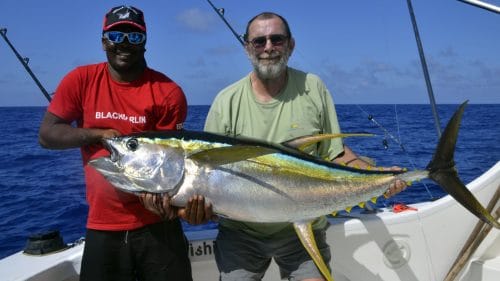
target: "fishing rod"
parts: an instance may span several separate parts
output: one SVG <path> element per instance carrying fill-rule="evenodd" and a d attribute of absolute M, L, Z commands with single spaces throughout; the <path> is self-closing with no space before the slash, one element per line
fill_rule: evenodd
<path fill-rule="evenodd" d="M 207 0 L 207 1 L 213 9 L 219 16 L 230 30 L 237 39 L 240 42 L 242 46 L 244 46 L 244 42 L 241 35 L 237 34 L 237 32 L 236 32 L 225 18 L 224 15 L 224 9 L 222 8 L 216 8 L 210 0 Z"/>
<path fill-rule="evenodd" d="M 432 109 L 433 114 L 437 132 L 439 139 L 441 136 L 441 126 L 439 117 L 434 96 L 427 66 L 422 44 L 420 38 L 416 21 L 411 2 L 411 0 L 407 0 L 407 3 L 412 23 L 419 54 L 422 67 L 427 88 L 429 98 Z"/>
<path fill-rule="evenodd" d="M 45 89 L 41 83 L 37 78 L 28 65 L 29 59 L 30 58 L 24 58 L 19 54 L 15 48 L 11 43 L 7 37 L 7 29 L 5 28 L 0 28 L 0 33 L 3 38 L 12 50 L 18 59 L 32 78 L 35 82 L 42 92 L 43 94 L 49 102 L 51 101 L 51 97 L 47 91 Z"/>

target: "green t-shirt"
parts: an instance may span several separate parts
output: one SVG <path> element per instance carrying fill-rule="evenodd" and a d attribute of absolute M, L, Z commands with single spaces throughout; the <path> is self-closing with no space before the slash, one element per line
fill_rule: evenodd
<path fill-rule="evenodd" d="M 227 87 L 217 95 L 209 111 L 205 125 L 205 131 L 232 136 L 241 136 L 255 138 L 275 143 L 279 143 L 302 136 L 326 133 L 341 133 L 331 95 L 322 81 L 316 75 L 300 71 L 292 68 L 288 68 L 287 83 L 283 91 L 273 98 L 270 102 L 264 103 L 257 101 L 252 91 L 250 75 Z M 220 223 L 227 227 L 238 228 L 258 236 L 265 237 L 281 231 L 294 231 L 290 223 L 259 223 L 239 222 L 221 218 Z M 342 139 L 332 139 L 310 146 L 306 151 L 311 154 L 329 160 L 334 158 L 343 151 Z M 327 225 L 324 217 L 316 221 L 313 227 L 318 228 Z"/>

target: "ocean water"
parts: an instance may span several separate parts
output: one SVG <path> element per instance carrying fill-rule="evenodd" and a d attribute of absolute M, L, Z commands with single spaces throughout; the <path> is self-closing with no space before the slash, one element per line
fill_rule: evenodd
<path fill-rule="evenodd" d="M 60 230 L 65 242 L 70 244 L 84 235 L 87 207 L 85 200 L 82 165 L 78 149 L 56 151 L 42 149 L 38 144 L 37 137 L 38 129 L 45 107 L 0 107 L 0 126 L 2 134 L 0 144 L 0 259 L 23 249 L 29 234 L 56 229 Z M 437 141 L 437 136 L 430 105 L 337 105 L 337 111 L 343 132 L 369 132 L 377 135 L 373 137 L 346 139 L 346 143 L 357 153 L 374 159 L 378 165 L 387 166 L 397 165 L 411 169 L 424 168 L 430 160 Z M 500 105 L 473 105 L 466 106 L 455 154 L 456 165 L 460 176 L 466 184 L 483 173 L 500 159 Z M 445 195 L 440 188 L 429 181 L 425 180 L 412 186 L 405 191 L 387 200 L 379 200 L 378 206 L 390 206 L 395 203 L 412 203 L 433 200 Z M 190 106 L 186 127 L 190 130 L 201 130 L 208 110 L 208 106 Z M 439 105 L 438 109 L 443 128 L 458 105 Z M 215 228 L 217 224 L 212 223 L 194 227 L 184 223 L 185 231 L 196 231 L 200 229 Z"/>

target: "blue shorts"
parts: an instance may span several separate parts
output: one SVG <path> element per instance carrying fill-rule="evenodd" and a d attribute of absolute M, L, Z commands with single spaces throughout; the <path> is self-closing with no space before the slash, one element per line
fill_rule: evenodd
<path fill-rule="evenodd" d="M 324 278 L 301 243 L 295 232 L 291 232 L 286 235 L 280 234 L 279 236 L 262 239 L 263 238 L 256 238 L 240 230 L 229 228 L 219 225 L 219 233 L 216 239 L 215 252 L 215 256 L 220 275 L 220 281 L 226 281 L 261 280 L 270 264 L 272 257 L 280 268 L 280 274 L 282 279 L 299 280 L 310 278 Z M 326 236 L 325 229 L 314 230 L 316 242 L 326 264 L 328 265 L 331 258 L 330 249 L 326 241 Z"/>

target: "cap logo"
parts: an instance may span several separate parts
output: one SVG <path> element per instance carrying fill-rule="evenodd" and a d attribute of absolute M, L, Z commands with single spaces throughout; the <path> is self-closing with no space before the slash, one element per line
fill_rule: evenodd
<path fill-rule="evenodd" d="M 130 14 L 130 13 L 128 10 L 125 14 L 121 14 L 117 13 L 118 14 L 118 18 L 121 19 L 125 19 L 129 18 Z"/>
<path fill-rule="evenodd" d="M 134 7 L 128 6 L 122 6 L 117 9 L 116 9 L 111 13 L 118 15 L 119 19 L 125 19 L 130 17 L 130 11 L 134 12 L 134 14 L 139 15 L 139 13 Z M 120 13 L 121 10 L 125 10 L 125 13 Z"/>

